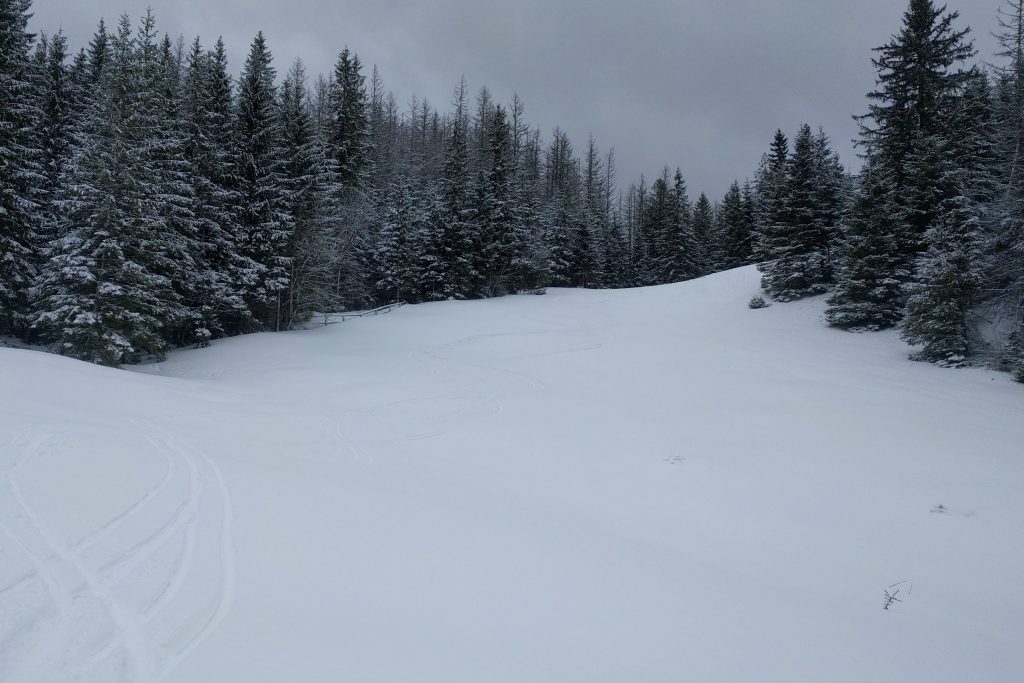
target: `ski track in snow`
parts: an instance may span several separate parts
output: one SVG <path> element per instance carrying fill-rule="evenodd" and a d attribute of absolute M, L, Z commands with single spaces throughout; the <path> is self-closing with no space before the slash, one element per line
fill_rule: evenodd
<path fill-rule="evenodd" d="M 61 434 L 23 435 L 7 442 L 3 448 L 19 454 L 2 474 L 0 500 L 7 501 L 0 514 L 0 529 L 34 569 L 0 589 L 0 612 L 32 609 L 19 594 L 40 581 L 51 603 L 19 631 L 35 633 L 31 648 L 0 650 L 0 680 L 23 680 L 21 673 L 50 671 L 46 680 L 63 681 L 72 673 L 78 681 L 111 681 L 111 664 L 118 680 L 161 681 L 212 634 L 229 611 L 234 598 L 234 561 L 231 498 L 221 471 L 212 459 L 185 446 L 148 423 L 140 426 L 151 449 L 166 460 L 165 470 L 159 482 L 103 525 L 76 542 L 68 542 L 23 489 L 19 476 L 38 456 L 59 447 Z M 207 577 L 196 573 L 218 568 L 214 598 L 209 602 L 189 593 L 208 584 Z M 170 638 L 160 639 L 161 618 L 170 613 L 177 628 Z M 95 636 L 92 647 L 83 652 L 80 646 L 82 634 Z M 0 633 L 0 642 L 15 640 L 19 634 Z M 141 591 L 152 596 L 142 603 L 134 596 Z M 181 550 L 167 555 L 181 536 Z M 96 626 L 107 626 L 96 638 Z M 196 558 L 198 552 L 217 556 Z M 106 557 L 112 547 L 121 549 Z"/>

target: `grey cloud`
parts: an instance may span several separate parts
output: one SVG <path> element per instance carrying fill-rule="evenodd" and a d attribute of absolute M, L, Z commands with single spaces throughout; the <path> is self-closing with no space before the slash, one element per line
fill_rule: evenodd
<path fill-rule="evenodd" d="M 615 146 L 621 181 L 658 173 L 662 165 L 681 166 L 692 190 L 719 196 L 733 178 L 751 175 L 775 128 L 791 131 L 802 121 L 827 129 L 849 166 L 857 165 L 850 140 L 857 134 L 851 115 L 865 110 L 865 94 L 875 83 L 870 51 L 898 29 L 905 0 L 685 0 L 583 1 L 399 0 L 268 0 L 250 3 L 243 0 L 36 0 L 34 28 L 51 32 L 62 26 L 76 46 L 87 42 L 100 15 L 111 21 L 124 11 L 137 17 L 151 4 L 163 30 L 188 37 L 199 34 L 207 45 L 223 34 L 235 68 L 239 68 L 254 33 L 265 30 L 281 71 L 301 56 L 312 73 L 327 72 L 344 44 L 357 51 L 366 64 L 378 63 L 388 88 L 404 103 L 414 93 L 446 108 L 455 82 L 464 73 L 473 91 L 485 83 L 500 100 L 518 91 L 526 103 L 529 118 L 546 132 L 560 124 L 581 147 L 591 131 L 603 148 Z M 951 0 L 951 6 L 961 12 L 963 25 L 971 25 L 982 58 L 989 59 L 996 44 L 990 35 L 1001 0 Z"/>

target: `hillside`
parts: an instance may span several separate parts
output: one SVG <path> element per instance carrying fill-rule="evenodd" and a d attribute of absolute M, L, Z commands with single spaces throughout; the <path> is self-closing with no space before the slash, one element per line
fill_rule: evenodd
<path fill-rule="evenodd" d="M 678 285 L 617 291 L 551 290 L 548 295 L 407 306 L 391 314 L 312 330 L 229 339 L 129 373 L 29 351 L 0 348 L 0 623 L 0 681 L 360 681 L 614 682 L 631 681 L 1009 681 L 1024 678 L 1024 543 L 1024 389 L 1001 374 L 912 363 L 896 334 L 850 335 L 824 327 L 821 299 L 749 311 L 759 275 L 749 267 Z M 882 610 L 882 590 L 898 588 L 901 601 Z"/>

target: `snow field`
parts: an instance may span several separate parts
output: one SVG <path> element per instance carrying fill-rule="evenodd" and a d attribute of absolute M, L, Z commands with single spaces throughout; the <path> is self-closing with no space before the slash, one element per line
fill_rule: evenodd
<path fill-rule="evenodd" d="M 0 349 L 0 441 L 0 681 L 738 681 L 1014 681 L 1024 676 L 1024 587 L 1020 580 L 1024 518 L 1024 390 L 1004 376 L 980 370 L 949 371 L 906 361 L 907 349 L 893 334 L 848 335 L 824 327 L 820 299 L 749 311 L 758 274 L 744 268 L 680 285 L 624 291 L 551 291 L 547 296 L 407 306 L 391 314 L 302 332 L 226 339 L 205 350 L 175 352 L 165 363 L 122 373 L 23 350 Z M 882 611 L 882 590 L 900 582 L 900 602 Z"/>

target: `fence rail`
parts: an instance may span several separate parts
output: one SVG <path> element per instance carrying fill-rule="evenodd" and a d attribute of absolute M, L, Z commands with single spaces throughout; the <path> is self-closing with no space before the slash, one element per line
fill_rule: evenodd
<path fill-rule="evenodd" d="M 336 313 L 324 315 L 324 324 L 328 325 L 340 323 L 353 318 L 359 318 L 379 315 L 389 313 L 406 304 L 400 301 L 387 304 L 377 308 L 365 311 L 350 313 Z"/>

